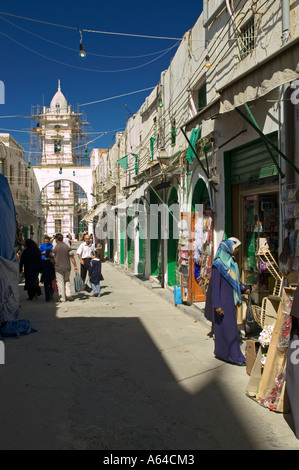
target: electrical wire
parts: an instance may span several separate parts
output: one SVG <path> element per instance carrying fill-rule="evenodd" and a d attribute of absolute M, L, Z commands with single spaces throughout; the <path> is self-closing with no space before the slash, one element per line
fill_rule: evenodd
<path fill-rule="evenodd" d="M 100 34 L 109 35 L 113 35 L 124 36 L 144 38 L 151 39 L 160 39 L 173 40 L 180 41 L 182 38 L 165 37 L 157 36 L 146 35 L 126 33 L 101 31 L 97 30 L 92 30 L 70 26 L 62 25 L 50 22 L 30 18 L 4 12 L 0 11 L 0 14 L 17 18 L 42 24 L 68 29 L 80 31 L 84 32 Z"/>
<path fill-rule="evenodd" d="M 105 98 L 98 100 L 86 103 L 81 104 L 77 105 L 80 107 L 98 103 L 110 100 L 115 99 L 122 97 L 127 96 L 145 91 L 150 90 L 152 90 L 156 87 L 150 87 L 143 89 L 119 95 L 113 96 L 114 97 Z"/>
<path fill-rule="evenodd" d="M 79 49 L 72 48 L 63 44 L 50 40 L 28 30 L 23 28 L 0 16 L 0 19 L 23 31 L 36 37 L 44 41 L 59 47 L 62 48 L 73 51 L 77 53 Z M 88 51 L 88 55 L 105 58 L 120 59 L 133 59 L 147 57 L 158 54 L 168 51 L 168 48 L 162 50 L 146 54 L 131 56 L 115 56 L 100 54 L 95 53 Z"/>
<path fill-rule="evenodd" d="M 85 68 L 66 63 L 50 57 L 38 52 L 31 48 L 21 43 L 10 36 L 0 31 L 0 34 L 14 42 L 20 46 L 46 59 L 64 66 L 84 71 L 102 73 L 117 73 L 130 71 L 139 69 L 148 65 L 156 61 L 162 57 L 179 44 L 178 42 L 169 48 L 163 53 L 157 57 L 146 63 L 136 66 L 124 69 L 114 70 L 105 70 L 93 69 Z"/>
<path fill-rule="evenodd" d="M 202 69 L 204 62 L 204 58 L 201 63 L 198 65 L 197 69 L 193 72 L 193 76 L 190 78 L 190 82 L 192 82 L 192 77 L 195 77 L 198 81 L 198 70 Z M 224 56 L 220 57 L 220 55 L 226 48 L 227 50 L 227 44 L 226 44 L 217 55 L 218 59 L 222 60 L 231 48 L 235 46 L 230 46 L 226 52 L 225 52 Z M 182 91 L 176 98 L 174 102 L 172 102 L 172 106 L 176 103 L 178 103 L 180 99 L 181 100 L 185 93 L 185 90 L 182 90 Z M 86 105 L 98 102 L 100 102 L 108 99 L 104 99 L 102 100 L 98 100 L 94 102 L 86 103 L 85 104 Z M 214 52 L 215 48 L 215 44 L 214 43 L 214 48 L 209 50 L 209 52 L 211 56 Z M 119 95 L 115 97 L 107 98 L 109 99 L 113 99 L 119 97 L 127 95 L 125 94 L 123 95 Z M 222 29 L 223 37 L 227 34 L 226 30 Z M 164 109 L 164 116 L 168 110 L 169 109 Z M 221 38 L 217 38 L 217 40 L 219 43 Z M 180 108 L 185 105 L 183 103 Z M 143 140 L 140 144 L 144 144 Z M 79 106 L 83 106 L 85 105 L 83 104 Z M 264 3 L 260 8 L 265 4 L 266 3 Z M 131 92 L 130 94 L 134 93 L 135 92 Z M 229 23 L 229 19 L 227 23 L 228 24 Z"/>

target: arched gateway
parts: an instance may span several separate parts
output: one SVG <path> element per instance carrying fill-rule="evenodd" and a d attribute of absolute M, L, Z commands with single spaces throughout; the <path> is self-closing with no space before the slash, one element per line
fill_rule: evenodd
<path fill-rule="evenodd" d="M 34 146 L 30 152 L 34 157 L 33 168 L 39 191 L 38 197 L 42 205 L 45 229 L 51 235 L 58 232 L 67 233 L 77 236 L 81 220 L 95 202 L 92 194 L 92 170 L 90 166 L 87 152 L 86 133 L 83 128 L 87 125 L 80 112 L 74 112 L 61 91 L 60 82 L 58 80 L 58 89 L 51 100 L 50 107 L 37 107 L 36 112 L 31 114 L 37 126 L 32 129 Z M 87 230 L 92 231 L 92 225 Z"/>

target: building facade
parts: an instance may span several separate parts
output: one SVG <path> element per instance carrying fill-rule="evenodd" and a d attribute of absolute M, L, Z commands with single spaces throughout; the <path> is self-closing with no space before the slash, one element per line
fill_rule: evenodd
<path fill-rule="evenodd" d="M 259 263 L 256 252 L 266 238 L 274 257 L 278 261 L 285 241 L 290 234 L 294 243 L 288 259 L 281 268 L 289 278 L 298 282 L 299 237 L 296 245 L 299 226 L 298 216 L 299 158 L 297 93 L 299 72 L 299 29 L 296 19 L 299 9 L 296 1 L 269 2 L 244 0 L 240 2 L 205 0 L 203 12 L 192 29 L 185 34 L 168 69 L 162 72 L 159 82 L 138 111 L 127 122 L 126 129 L 116 140 L 108 155 L 117 167 L 118 175 L 115 192 L 115 204 L 109 208 L 111 218 L 115 220 L 115 238 L 107 255 L 126 268 L 157 281 L 165 288 L 180 284 L 184 300 L 192 302 L 204 301 L 214 254 L 221 239 L 230 236 L 238 237 L 242 242 L 242 250 L 238 259 L 243 282 L 253 285 L 258 301 L 270 290 L 273 280 L 266 268 Z"/>
<path fill-rule="evenodd" d="M 36 180 L 33 170 L 29 162 L 25 160 L 25 152 L 21 145 L 9 134 L 0 134 L 0 172 L 8 179 L 15 205 L 18 228 L 18 241 L 21 243 L 28 238 L 38 241 L 42 232 L 43 222 L 43 217 L 40 203 L 38 198 L 38 194 Z"/>

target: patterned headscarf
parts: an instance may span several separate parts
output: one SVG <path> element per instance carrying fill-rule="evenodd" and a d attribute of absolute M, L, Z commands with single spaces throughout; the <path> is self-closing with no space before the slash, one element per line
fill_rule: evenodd
<path fill-rule="evenodd" d="M 234 300 L 235 304 L 241 303 L 240 276 L 239 272 L 238 265 L 233 256 L 235 249 L 242 243 L 237 239 L 233 237 L 222 241 L 219 246 L 214 259 L 213 265 L 219 270 L 222 275 L 229 283 L 233 287 L 234 295 Z"/>

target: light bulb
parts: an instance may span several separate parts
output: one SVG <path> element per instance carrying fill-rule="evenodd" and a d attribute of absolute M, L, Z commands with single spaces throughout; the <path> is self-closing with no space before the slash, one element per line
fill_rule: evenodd
<path fill-rule="evenodd" d="M 80 42 L 79 49 L 79 57 L 84 59 L 86 57 L 86 53 L 84 49 L 84 45 L 81 43 Z"/>
<path fill-rule="evenodd" d="M 209 55 L 207 55 L 205 61 L 206 59 L 206 65 L 205 63 L 206 68 L 210 68 L 211 67 L 211 63 L 210 60 Z"/>

